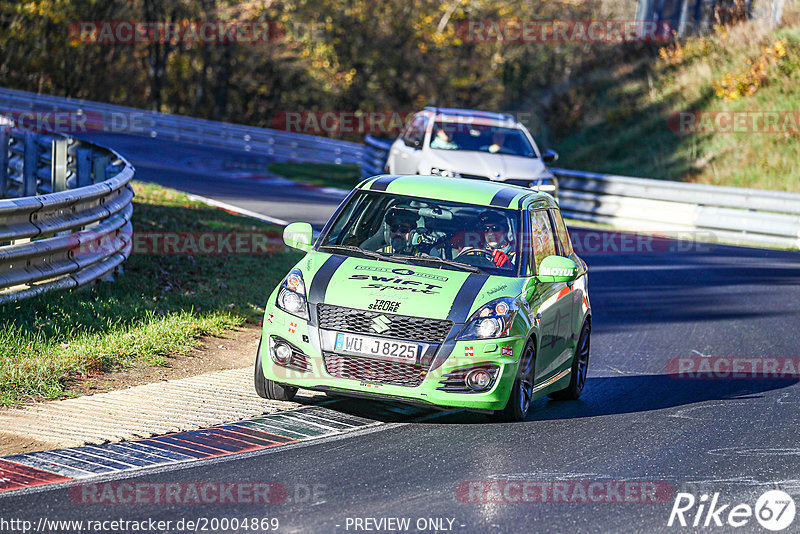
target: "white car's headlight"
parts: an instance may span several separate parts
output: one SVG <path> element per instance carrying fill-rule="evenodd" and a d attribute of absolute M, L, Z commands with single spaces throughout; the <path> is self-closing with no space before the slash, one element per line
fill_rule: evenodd
<path fill-rule="evenodd" d="M 457 339 L 463 340 L 499 338 L 509 335 L 515 316 L 519 310 L 519 306 L 513 297 L 504 297 L 487 303 L 475 312 L 462 329 Z"/>
<path fill-rule="evenodd" d="M 549 184 L 535 185 L 536 184 L 532 185 L 532 189 L 543 192 L 552 192 L 556 190 L 556 186 L 553 184 Z"/>
<path fill-rule="evenodd" d="M 308 320 L 309 318 L 305 287 L 301 271 L 298 269 L 293 269 L 287 276 L 282 283 L 277 297 L 276 304 L 278 308 L 291 314 L 302 318 Z"/>
<path fill-rule="evenodd" d="M 449 169 L 440 168 L 436 167 L 432 167 L 430 171 L 431 175 L 447 177 L 460 177 L 462 176 L 458 173 Z"/>

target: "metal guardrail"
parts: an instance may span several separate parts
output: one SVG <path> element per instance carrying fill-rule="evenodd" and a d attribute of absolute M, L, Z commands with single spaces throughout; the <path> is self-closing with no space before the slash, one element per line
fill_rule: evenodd
<path fill-rule="evenodd" d="M 389 151 L 393 142 L 385 140 L 378 139 L 368 135 L 365 138 L 365 144 L 364 157 L 362 163 L 362 178 L 366 178 L 386 172 L 385 167 Z"/>
<path fill-rule="evenodd" d="M 564 214 L 573 219 L 608 224 L 625 230 L 668 232 L 710 232 L 720 240 L 744 245 L 765 246 L 800 249 L 800 194 L 773 191 L 687 183 L 610 175 L 551 168 L 559 180 L 559 203 Z"/>
<path fill-rule="evenodd" d="M 15 131 L 7 124 L 0 124 L 0 304 L 18 301 L 54 290 L 79 287 L 99 279 L 108 279 L 130 255 L 132 244 L 132 227 L 131 223 L 133 190 L 129 184 L 134 175 L 134 167 L 114 152 L 61 136 Z"/>
<path fill-rule="evenodd" d="M 45 112 L 72 111 L 79 113 L 79 118 L 72 127 L 77 130 L 83 128 L 87 132 L 114 132 L 146 136 L 261 153 L 271 156 L 278 161 L 334 163 L 362 163 L 364 148 L 361 144 L 271 129 L 260 128 L 156 112 L 96 102 L 45 95 L 8 89 L 0 89 L 0 114 L 5 111 L 17 114 L 35 111 Z"/>

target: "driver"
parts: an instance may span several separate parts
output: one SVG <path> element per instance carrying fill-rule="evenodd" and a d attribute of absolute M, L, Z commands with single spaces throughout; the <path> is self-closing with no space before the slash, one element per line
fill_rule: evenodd
<path fill-rule="evenodd" d="M 504 268 L 511 268 L 515 255 L 515 243 L 509 239 L 508 223 L 507 218 L 495 211 L 486 211 L 480 214 L 479 219 L 484 240 L 484 248 L 491 254 L 493 262 L 497 267 Z"/>
<path fill-rule="evenodd" d="M 487 150 L 491 153 L 496 153 L 500 151 L 504 146 L 506 136 L 504 131 L 497 130 L 493 132 L 492 139 L 492 143 Z"/>
<path fill-rule="evenodd" d="M 412 246 L 410 236 L 411 230 L 417 227 L 418 214 L 413 210 L 406 208 L 393 207 L 388 212 L 385 218 L 389 230 L 388 243 L 378 251 L 387 253 L 413 255 L 415 252 Z"/>

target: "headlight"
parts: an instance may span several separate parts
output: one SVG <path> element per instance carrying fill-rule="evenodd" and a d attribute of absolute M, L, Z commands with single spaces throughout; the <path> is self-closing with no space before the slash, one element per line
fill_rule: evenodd
<path fill-rule="evenodd" d="M 475 312 L 465 325 L 458 337 L 459 340 L 483 339 L 498 338 L 507 336 L 511 329 L 515 317 L 520 307 L 512 297 L 504 297 L 488 303 Z"/>
<path fill-rule="evenodd" d="M 557 187 L 552 178 L 548 177 L 544 177 L 531 181 L 529 187 L 534 190 L 538 191 L 551 193 L 555 191 Z"/>
<path fill-rule="evenodd" d="M 532 184 L 531 189 L 532 189 L 543 192 L 552 192 L 556 190 L 556 186 L 553 184 L 544 184 L 540 185 Z"/>
<path fill-rule="evenodd" d="M 282 283 L 276 302 L 277 307 L 288 313 L 302 318 L 308 320 L 309 316 L 306 297 L 306 292 L 301 271 L 297 269 L 293 269 L 287 276 Z"/>
<path fill-rule="evenodd" d="M 461 177 L 461 175 L 452 170 L 435 167 L 432 167 L 430 173 L 431 175 L 447 177 Z"/>

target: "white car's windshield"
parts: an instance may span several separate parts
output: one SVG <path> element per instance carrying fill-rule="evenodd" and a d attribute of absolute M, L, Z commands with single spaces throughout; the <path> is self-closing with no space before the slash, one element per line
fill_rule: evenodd
<path fill-rule="evenodd" d="M 520 211 L 367 191 L 360 191 L 352 197 L 321 238 L 318 246 L 319 250 L 356 255 L 362 250 L 365 256 L 415 264 L 455 268 L 515 277 L 524 263 L 520 250 L 521 222 Z"/>
<path fill-rule="evenodd" d="M 430 145 L 431 149 L 474 151 L 535 158 L 536 154 L 531 144 L 523 131 L 518 129 L 485 125 L 450 122 L 436 122 L 433 127 Z"/>

